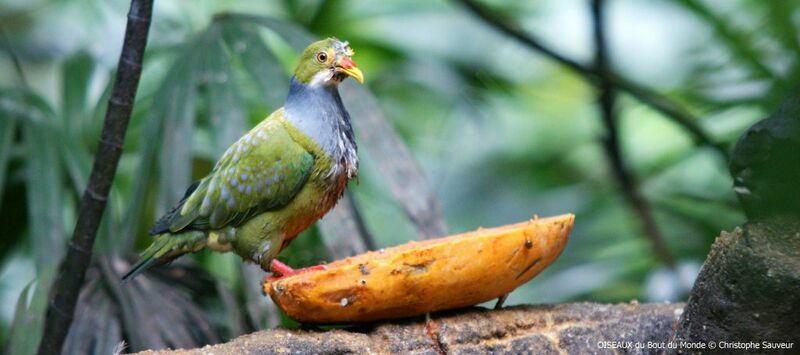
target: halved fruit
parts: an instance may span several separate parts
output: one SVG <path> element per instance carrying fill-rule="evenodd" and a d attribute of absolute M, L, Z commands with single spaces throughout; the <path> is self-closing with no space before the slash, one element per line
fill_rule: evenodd
<path fill-rule="evenodd" d="M 436 311 L 458 308 L 485 302 L 508 293 L 535 276 L 555 260 L 565 246 L 574 221 L 574 215 L 568 214 L 554 217 L 533 219 L 525 222 L 488 229 L 481 228 L 472 232 L 419 242 L 412 242 L 383 250 L 369 252 L 330 263 L 325 270 L 312 271 L 265 282 L 262 288 L 289 317 L 305 323 L 351 323 L 414 316 Z"/>

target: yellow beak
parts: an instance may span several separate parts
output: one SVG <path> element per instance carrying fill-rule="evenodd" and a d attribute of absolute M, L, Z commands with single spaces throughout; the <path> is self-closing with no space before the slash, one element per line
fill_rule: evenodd
<path fill-rule="evenodd" d="M 338 61 L 336 66 L 338 71 L 344 73 L 349 76 L 356 80 L 361 84 L 365 83 L 364 82 L 363 72 L 359 69 L 349 56 L 342 56 Z"/>

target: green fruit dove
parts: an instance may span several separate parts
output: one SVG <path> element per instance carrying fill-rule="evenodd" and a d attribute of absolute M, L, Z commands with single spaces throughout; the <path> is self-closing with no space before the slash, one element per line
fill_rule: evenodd
<path fill-rule="evenodd" d="M 150 234 L 155 236 L 151 245 L 141 254 L 140 259 L 122 279 L 129 280 L 148 268 L 168 263 L 182 255 L 207 248 L 221 252 L 233 251 L 246 261 L 257 263 L 261 268 L 274 274 L 289 275 L 298 272 L 274 259 L 299 233 L 306 229 L 331 209 L 341 197 L 349 180 L 356 177 L 358 166 L 357 148 L 348 114 L 339 96 L 338 85 L 349 76 L 363 84 L 363 75 L 351 58 L 354 54 L 347 42 L 329 38 L 311 44 L 301 53 L 284 106 L 271 114 L 226 150 L 209 175 L 191 185 L 180 202 L 151 228 Z"/>

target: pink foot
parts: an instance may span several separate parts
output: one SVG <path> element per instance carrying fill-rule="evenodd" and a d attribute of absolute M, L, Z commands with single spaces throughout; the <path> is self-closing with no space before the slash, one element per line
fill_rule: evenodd
<path fill-rule="evenodd" d="M 271 260 L 270 268 L 272 273 L 272 277 L 269 277 L 269 281 L 273 281 L 284 277 L 296 275 L 298 274 L 312 271 L 327 270 L 327 267 L 324 265 L 317 265 L 309 267 L 298 269 L 294 269 L 276 259 Z"/>

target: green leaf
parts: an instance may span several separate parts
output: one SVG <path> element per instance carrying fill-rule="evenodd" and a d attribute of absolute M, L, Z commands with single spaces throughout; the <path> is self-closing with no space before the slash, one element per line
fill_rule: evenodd
<path fill-rule="evenodd" d="M 159 172 L 158 207 L 159 214 L 164 213 L 181 199 L 191 182 L 192 152 L 192 141 L 196 111 L 195 75 L 205 76 L 211 74 L 207 72 L 197 73 L 193 71 L 194 65 L 193 60 L 178 64 L 180 68 L 176 71 L 176 84 L 175 90 L 162 97 L 158 97 L 153 103 L 154 107 L 163 107 L 163 137 L 168 138 L 163 140 L 158 159 Z M 207 50 L 207 48 L 198 48 L 198 50 Z"/>
<path fill-rule="evenodd" d="M 260 97 L 265 100 L 268 107 L 278 108 L 282 104 L 288 90 L 288 77 L 282 68 L 278 60 L 265 44 L 257 29 L 248 23 L 233 23 L 227 22 L 222 25 L 224 37 L 231 54 L 235 58 L 241 63 L 250 78 L 259 89 Z"/>
<path fill-rule="evenodd" d="M 310 33 L 301 27 L 289 22 L 284 21 L 273 17 L 244 14 L 224 14 L 215 18 L 219 21 L 234 21 L 251 22 L 270 29 L 286 41 L 297 51 L 301 51 L 310 43 L 316 40 L 316 36 Z"/>
<path fill-rule="evenodd" d="M 205 89 L 205 100 L 208 106 L 208 116 L 214 149 L 213 150 L 214 159 L 221 156 L 225 150 L 247 131 L 245 108 L 241 99 L 238 88 L 241 86 L 236 81 L 227 49 L 223 40 L 220 26 L 212 26 L 209 30 L 209 40 L 205 44 L 204 50 L 208 53 L 203 64 L 202 71 L 205 75 L 203 85 Z"/>
<path fill-rule="evenodd" d="M 7 95 L 0 102 L 0 108 L 10 111 L 12 116 L 22 118 L 23 145 L 25 149 L 24 165 L 26 180 L 26 191 L 30 233 L 36 264 L 41 270 L 49 269 L 60 261 L 64 248 L 63 207 L 63 192 L 61 180 L 61 172 L 57 145 L 60 140 L 58 134 L 58 123 L 52 109 L 40 96 L 24 91 L 0 93 L 0 96 Z"/>
<path fill-rule="evenodd" d="M 77 143 L 74 137 L 70 135 L 62 134 L 60 138 L 63 149 L 60 149 L 60 155 L 64 163 L 64 167 L 72 182 L 74 193 L 78 196 L 82 195 L 88 183 L 89 174 L 91 170 L 92 162 L 92 155 L 87 150 Z"/>
<path fill-rule="evenodd" d="M 39 325 L 36 318 L 30 316 L 28 304 L 34 282 L 35 281 L 31 281 L 22 291 L 18 299 L 8 340 L 7 349 L 9 354 L 35 354 L 38 344 L 38 337 L 28 336 L 35 333 Z M 38 332 L 41 333 L 41 328 Z"/>
<path fill-rule="evenodd" d="M 40 270 L 37 279 L 33 281 L 23 289 L 17 303 L 6 347 L 8 354 L 18 354 L 23 355 L 36 353 L 43 330 L 45 313 L 46 309 L 49 290 L 55 270 L 55 268 L 51 268 L 46 270 Z"/>
<path fill-rule="evenodd" d="M 60 260 L 63 254 L 64 244 L 62 206 L 62 197 L 61 172 L 57 149 L 54 143 L 58 141 L 51 132 L 41 126 L 29 124 L 23 128 L 27 156 L 25 160 L 27 181 L 26 188 L 28 203 L 28 211 L 33 249 L 38 267 L 46 267 L 56 265 Z"/>
<path fill-rule="evenodd" d="M 152 102 L 150 111 L 146 118 L 142 132 L 145 142 L 139 156 L 139 166 L 134 178 L 134 184 L 124 223 L 126 229 L 120 243 L 128 245 L 135 239 L 145 213 L 145 203 L 155 177 L 160 176 L 159 181 L 163 184 L 158 190 L 162 212 L 166 209 L 166 205 L 176 203 L 188 185 L 189 173 L 191 165 L 190 142 L 195 110 L 195 88 L 196 76 L 202 74 L 197 71 L 195 47 L 190 43 L 183 47 L 180 55 L 176 57 Z M 156 167 L 161 167 L 160 171 L 156 174 Z M 174 187 L 175 191 L 169 191 L 169 187 Z M 176 161 L 172 159 L 185 159 L 182 161 Z M 163 141 L 166 136 L 169 141 Z"/>
<path fill-rule="evenodd" d="M 46 100 L 40 96 L 27 90 L 9 89 L 0 89 L 0 112 L 3 112 L 6 117 L 10 117 L 21 121 L 27 124 L 34 124 L 52 128 L 58 127 L 57 122 L 55 119 L 56 115 Z"/>
<path fill-rule="evenodd" d="M 62 118 L 66 128 L 72 131 L 81 126 L 80 123 L 88 119 L 87 108 L 90 87 L 95 67 L 95 63 L 93 58 L 87 53 L 81 52 L 69 58 L 62 66 L 62 86 L 61 90 L 62 100 L 61 104 Z"/>

